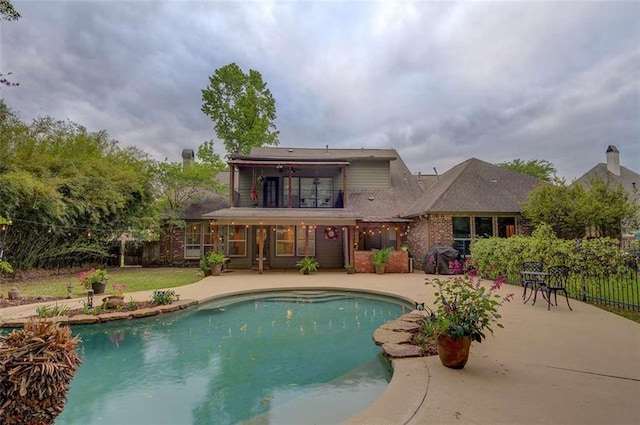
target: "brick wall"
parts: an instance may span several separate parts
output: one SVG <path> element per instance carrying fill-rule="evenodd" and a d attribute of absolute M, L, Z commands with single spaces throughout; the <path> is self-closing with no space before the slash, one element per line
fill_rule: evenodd
<path fill-rule="evenodd" d="M 182 228 L 174 228 L 172 232 L 165 228 L 164 236 L 160 242 L 160 253 L 162 261 L 184 261 L 184 252 L 185 230 Z M 173 251 L 173 260 L 171 256 L 171 251 Z"/>
<path fill-rule="evenodd" d="M 404 251 L 393 251 L 385 268 L 385 273 L 408 273 L 408 253 Z M 372 251 L 355 251 L 354 254 L 355 259 L 354 266 L 357 273 L 376 273 L 371 259 L 372 255 Z"/>

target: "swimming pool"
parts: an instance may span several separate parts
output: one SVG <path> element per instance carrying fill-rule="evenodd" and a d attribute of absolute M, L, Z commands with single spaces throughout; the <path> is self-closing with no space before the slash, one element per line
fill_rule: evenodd
<path fill-rule="evenodd" d="M 410 310 L 411 306 L 399 300 L 358 293 L 306 291 L 287 291 L 231 297 L 202 305 L 198 309 L 130 322 L 73 328 L 83 338 L 82 351 L 83 363 L 73 380 L 64 411 L 55 424 L 244 424 L 305 424 L 313 418 L 315 423 L 339 423 L 361 410 L 381 395 L 388 383 L 390 372 L 388 364 L 372 341 L 372 333 L 378 327 Z"/>

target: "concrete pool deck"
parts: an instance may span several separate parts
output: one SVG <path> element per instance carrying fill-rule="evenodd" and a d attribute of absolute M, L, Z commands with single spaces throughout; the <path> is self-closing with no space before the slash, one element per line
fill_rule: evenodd
<path fill-rule="evenodd" d="M 448 369 L 441 365 L 438 356 L 393 360 L 394 372 L 390 385 L 380 398 L 345 423 L 350 425 L 490 424 L 640 424 L 640 324 L 578 301 L 570 300 L 573 311 L 569 310 L 563 297 L 548 312 L 546 303 L 540 301 L 535 305 L 521 303 L 521 287 L 506 285 L 499 291 L 504 294 L 515 293 L 514 300 L 501 308 L 505 329 L 498 329 L 481 344 L 472 344 L 469 361 L 463 370 Z M 305 277 L 294 271 L 270 270 L 261 275 L 256 272 L 231 270 L 217 277 L 207 277 L 196 283 L 175 288 L 181 299 L 192 299 L 202 302 L 223 296 L 251 291 L 300 288 L 362 290 L 391 295 L 431 305 L 434 291 L 424 280 L 431 276 L 419 272 L 411 274 L 347 274 L 343 271 L 322 271 Z M 0 309 L 0 320 L 29 316 L 35 314 L 34 304 Z M 124 294 L 140 301 L 148 300 L 153 290 Z M 82 306 L 82 298 L 63 301 L 73 307 Z"/>

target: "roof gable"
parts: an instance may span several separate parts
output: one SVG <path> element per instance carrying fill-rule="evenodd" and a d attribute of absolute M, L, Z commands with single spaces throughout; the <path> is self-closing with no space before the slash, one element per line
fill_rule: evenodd
<path fill-rule="evenodd" d="M 637 173 L 625 167 L 620 166 L 620 175 L 618 176 L 610 172 L 605 163 L 599 163 L 586 173 L 575 181 L 586 187 L 590 187 L 590 180 L 593 178 L 599 178 L 605 181 L 610 181 L 622 186 L 625 191 L 630 194 L 637 204 L 640 204 L 640 196 L 635 196 L 640 190 L 640 174 Z"/>
<path fill-rule="evenodd" d="M 439 180 L 425 191 L 423 195 L 409 209 L 408 216 L 414 216 L 425 213 L 465 212 L 520 213 L 520 203 L 526 200 L 530 191 L 542 182 L 539 179 L 488 163 L 475 158 L 471 158 L 457 165 L 440 176 Z"/>

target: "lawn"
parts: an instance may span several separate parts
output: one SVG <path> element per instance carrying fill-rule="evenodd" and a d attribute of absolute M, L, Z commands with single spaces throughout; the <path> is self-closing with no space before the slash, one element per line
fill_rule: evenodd
<path fill-rule="evenodd" d="M 125 293 L 139 291 L 181 286 L 199 281 L 202 277 L 198 268 L 110 268 L 108 272 L 109 278 L 106 292 L 109 292 L 111 283 L 115 282 L 126 285 Z M 71 297 L 84 297 L 88 291 L 78 282 L 77 273 L 71 274 L 67 273 L 57 275 L 45 276 L 25 282 L 0 282 L 0 293 L 6 297 L 10 289 L 15 287 L 19 290 L 21 295 L 28 296 L 59 297 L 67 297 L 67 286 L 70 281 L 73 286 Z"/>

